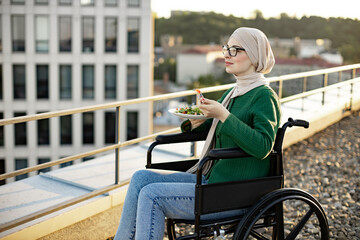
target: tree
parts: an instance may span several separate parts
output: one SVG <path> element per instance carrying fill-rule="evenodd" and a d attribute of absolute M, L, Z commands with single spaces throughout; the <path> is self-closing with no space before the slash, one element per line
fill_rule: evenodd
<path fill-rule="evenodd" d="M 154 79 L 163 79 L 165 73 L 169 75 L 169 80 L 173 82 L 176 82 L 176 63 L 175 59 L 171 58 L 168 58 L 164 60 L 156 66 L 154 68 Z"/>
<path fill-rule="evenodd" d="M 229 79 L 219 78 L 214 77 L 214 75 L 210 74 L 205 74 L 207 75 L 203 75 L 199 76 L 197 80 L 188 85 L 188 90 L 197 89 L 209 87 L 222 85 L 230 82 L 227 80 Z M 216 100 L 220 99 L 222 95 L 223 95 L 225 91 L 218 91 L 220 92 L 204 93 L 204 97 L 211 99 Z"/>

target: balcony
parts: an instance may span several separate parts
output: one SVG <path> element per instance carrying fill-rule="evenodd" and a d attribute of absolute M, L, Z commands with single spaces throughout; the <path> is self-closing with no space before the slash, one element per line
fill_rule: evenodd
<path fill-rule="evenodd" d="M 106 109 L 116 109 L 116 143 L 105 147 L 74 155 L 50 162 L 0 175 L 0 181 L 34 171 L 102 153 L 107 154 L 90 161 L 60 169 L 4 185 L 0 187 L 0 239 L 61 239 L 61 234 L 78 238 L 85 235 L 89 239 L 105 239 L 114 235 L 121 212 L 121 208 L 126 192 L 127 185 L 133 172 L 145 167 L 147 146 L 159 134 L 179 132 L 179 128 L 170 129 L 162 132 L 152 134 L 128 141 L 122 142 L 118 140 L 121 129 L 120 124 L 120 108 L 129 105 L 144 103 L 150 104 L 159 101 L 195 95 L 194 90 L 111 103 L 66 110 L 0 120 L 0 126 L 10 125 L 19 123 Z M 287 134 L 285 147 L 306 138 L 349 115 L 351 111 L 360 110 L 360 78 L 356 76 L 360 69 L 360 64 L 346 66 L 269 78 L 272 87 L 277 91 L 281 101 L 284 121 L 289 117 L 305 119 L 310 122 L 310 128 L 306 130 L 293 128 Z M 188 144 L 174 145 L 170 150 L 168 145 L 155 151 L 155 158 L 159 161 L 171 159 L 180 159 L 198 154 L 201 149 L 201 142 L 194 145 Z M 284 83 L 300 82 L 301 92 L 284 97 Z M 205 93 L 226 90 L 234 84 L 219 86 L 201 89 Z M 312 81 L 320 81 L 320 86 L 309 89 Z M 329 82 L 330 77 L 338 79 L 334 83 Z M 346 80 L 343 73 L 349 76 Z M 62 233 L 56 232 L 61 229 Z"/>

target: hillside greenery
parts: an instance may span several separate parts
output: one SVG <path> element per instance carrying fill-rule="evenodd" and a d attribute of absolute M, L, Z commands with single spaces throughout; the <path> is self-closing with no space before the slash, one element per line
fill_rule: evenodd
<path fill-rule="evenodd" d="M 232 15 L 227 16 L 213 12 L 202 13 L 194 12 L 190 12 L 175 15 L 169 18 L 155 18 L 155 45 L 160 46 L 160 36 L 168 34 L 178 36 L 183 36 L 183 44 L 210 44 L 208 43 L 223 44 L 220 39 L 228 36 L 237 28 L 242 26 L 259 28 L 270 38 L 290 38 L 299 37 L 302 39 L 311 39 L 326 38 L 332 40 L 332 48 L 339 50 L 347 64 L 356 63 L 360 63 L 360 20 L 344 18 L 324 18 L 316 16 L 304 16 L 300 18 L 291 17 L 284 13 L 280 14 L 280 17 L 265 19 L 260 11 L 254 11 L 254 17 L 250 19 L 246 19 L 241 17 L 236 17 Z"/>

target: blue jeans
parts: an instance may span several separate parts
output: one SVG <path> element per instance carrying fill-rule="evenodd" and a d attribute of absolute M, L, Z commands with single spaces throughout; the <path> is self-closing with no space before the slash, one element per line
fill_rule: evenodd
<path fill-rule="evenodd" d="M 156 170 L 140 170 L 135 172 L 130 182 L 124 204 L 119 226 L 116 234 L 114 240 L 130 239 L 143 240 L 158 240 L 163 239 L 165 222 L 165 217 L 177 219 L 194 219 L 195 191 L 196 175 L 190 173 Z M 205 218 L 216 218 L 243 213 L 244 209 L 230 212 L 215 214 L 210 214 Z M 202 183 L 207 183 L 204 177 Z"/>

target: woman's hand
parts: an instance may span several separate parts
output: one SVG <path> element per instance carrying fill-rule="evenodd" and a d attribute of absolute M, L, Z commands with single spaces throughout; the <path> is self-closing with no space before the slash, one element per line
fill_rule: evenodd
<path fill-rule="evenodd" d="M 189 119 L 189 120 L 191 123 L 191 129 L 193 129 L 199 127 L 202 123 L 206 121 L 206 119 Z"/>
<path fill-rule="evenodd" d="M 220 120 L 222 122 L 224 122 L 229 115 L 230 113 L 223 105 L 216 101 L 208 99 L 205 98 L 202 102 L 202 103 L 197 106 L 200 108 L 203 113 L 205 117 L 212 118 L 216 118 Z"/>

